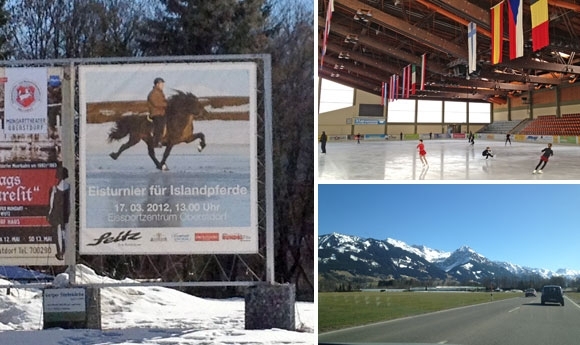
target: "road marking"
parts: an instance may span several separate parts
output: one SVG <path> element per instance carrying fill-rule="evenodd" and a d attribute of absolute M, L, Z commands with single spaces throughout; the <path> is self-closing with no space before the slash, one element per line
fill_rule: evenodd
<path fill-rule="evenodd" d="M 564 295 L 564 299 L 565 298 L 574 305 L 579 308 L 580 308 L 580 306 L 576 303 L 570 298 L 568 296 Z"/>
<path fill-rule="evenodd" d="M 446 340 L 444 341 L 439 342 L 436 344 L 447 344 L 448 341 Z"/>
<path fill-rule="evenodd" d="M 521 308 L 519 307 L 517 307 L 509 311 L 507 312 L 510 313 L 519 309 Z"/>

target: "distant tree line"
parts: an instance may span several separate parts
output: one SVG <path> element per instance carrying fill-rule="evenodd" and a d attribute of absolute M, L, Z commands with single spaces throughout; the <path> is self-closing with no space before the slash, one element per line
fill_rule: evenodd
<path fill-rule="evenodd" d="M 494 290 L 498 289 L 503 290 L 524 290 L 530 288 L 534 288 L 539 292 L 544 285 L 558 285 L 566 289 L 580 292 L 580 278 L 571 279 L 561 276 L 554 276 L 550 278 L 543 278 L 538 275 L 534 275 L 523 277 L 509 276 L 494 278 L 496 279 L 485 278 L 480 281 L 467 280 L 465 281 L 458 281 L 454 279 L 443 280 L 439 279 L 422 280 L 410 277 L 383 279 L 359 276 L 346 278 L 338 278 L 325 274 L 321 274 L 318 280 L 318 291 L 323 292 L 344 292 L 357 291 L 361 289 L 396 289 L 427 288 L 439 286 L 468 286 L 479 287 L 486 291 Z"/>
<path fill-rule="evenodd" d="M 299 299 L 312 300 L 314 291 L 314 149 L 313 145 L 314 115 L 313 81 L 314 61 L 313 2 L 305 0 L 295 1 L 255 0 L 133 0 L 33 0 L 11 1 L 0 0 L 0 60 L 165 56 L 268 53 L 272 56 L 273 126 L 276 275 L 276 282 L 296 284 Z M 263 258 L 217 256 L 155 256 L 143 257 L 131 256 L 79 257 L 77 262 L 88 264 L 99 272 L 115 278 L 156 276 L 170 281 L 211 280 L 227 275 L 232 279 L 249 274 L 242 261 L 264 278 Z M 225 296 L 240 293 L 235 289 L 212 289 L 190 289 L 206 295 Z"/>

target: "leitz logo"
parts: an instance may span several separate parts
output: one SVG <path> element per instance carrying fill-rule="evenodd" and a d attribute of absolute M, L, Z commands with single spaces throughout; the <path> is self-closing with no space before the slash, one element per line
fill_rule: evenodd
<path fill-rule="evenodd" d="M 219 241 L 219 233 L 195 233 L 195 241 Z"/>
<path fill-rule="evenodd" d="M 225 233 L 223 234 L 222 235 L 222 240 L 229 240 L 246 241 L 250 241 L 251 237 L 249 236 L 238 233 L 231 234 Z"/>
<path fill-rule="evenodd" d="M 39 102 L 41 98 L 40 93 L 40 88 L 34 83 L 30 81 L 24 81 L 16 83 L 12 89 L 11 94 L 11 101 L 13 105 L 17 108 L 22 111 L 29 111 L 34 109 L 34 108 Z"/>
<path fill-rule="evenodd" d="M 111 232 L 107 232 L 103 234 L 98 238 L 93 240 L 95 241 L 86 245 L 89 246 L 97 246 L 103 244 L 119 243 L 120 244 L 128 244 L 132 241 L 137 241 L 141 239 L 141 232 L 133 232 L 130 230 L 127 231 L 122 231 L 116 235 Z"/>

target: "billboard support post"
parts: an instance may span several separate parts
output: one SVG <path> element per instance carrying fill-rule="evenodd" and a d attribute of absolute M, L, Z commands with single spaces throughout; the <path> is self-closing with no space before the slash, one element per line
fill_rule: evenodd
<path fill-rule="evenodd" d="M 75 91 L 75 82 L 76 78 L 75 67 L 72 61 L 64 69 L 64 75 L 62 83 L 63 89 L 62 123 L 63 133 L 63 158 L 64 166 L 69 167 L 69 171 L 76 172 L 75 153 L 75 120 L 76 116 L 74 107 Z M 75 239 L 76 231 L 72 231 L 76 228 L 76 212 L 71 212 L 70 216 L 69 227 L 66 235 L 67 237 L 65 242 L 67 246 L 65 262 L 68 263 L 69 275 L 69 282 L 74 285 L 76 276 L 75 272 L 77 247 Z M 71 182 L 71 206 L 76 209 L 76 188 L 77 182 L 76 177 L 76 173 L 72 173 L 69 179 Z"/>
<path fill-rule="evenodd" d="M 273 214 L 274 210 L 273 205 L 273 164 L 272 133 L 272 103 L 271 99 L 272 95 L 271 84 L 271 58 L 268 54 L 264 59 L 265 71 L 264 83 L 265 105 L 265 166 L 266 174 L 265 178 L 266 194 L 266 238 L 267 248 L 266 281 L 271 284 L 275 281 L 274 266 L 274 227 Z"/>

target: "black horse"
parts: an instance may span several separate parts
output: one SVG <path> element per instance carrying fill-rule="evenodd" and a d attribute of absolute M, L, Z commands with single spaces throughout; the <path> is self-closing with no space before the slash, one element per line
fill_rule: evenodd
<path fill-rule="evenodd" d="M 205 140 L 205 136 L 202 132 L 197 133 L 193 133 L 194 128 L 193 124 L 195 116 L 201 115 L 205 110 L 195 95 L 188 93 L 177 91 L 177 93 L 169 98 L 167 102 L 166 115 L 166 129 L 161 140 L 162 145 L 166 147 L 161 161 L 158 161 L 155 155 L 152 131 L 153 125 L 149 116 L 139 115 L 134 115 L 124 116 L 115 122 L 114 127 L 109 131 L 108 142 L 119 140 L 129 135 L 129 140 L 120 147 L 118 151 L 110 154 L 111 157 L 116 160 L 122 152 L 138 143 L 142 139 L 147 145 L 148 149 L 148 153 L 158 169 L 163 170 L 167 170 L 166 161 L 174 145 L 181 143 L 190 143 L 200 138 L 200 143 L 197 150 L 201 152 L 206 145 Z"/>

